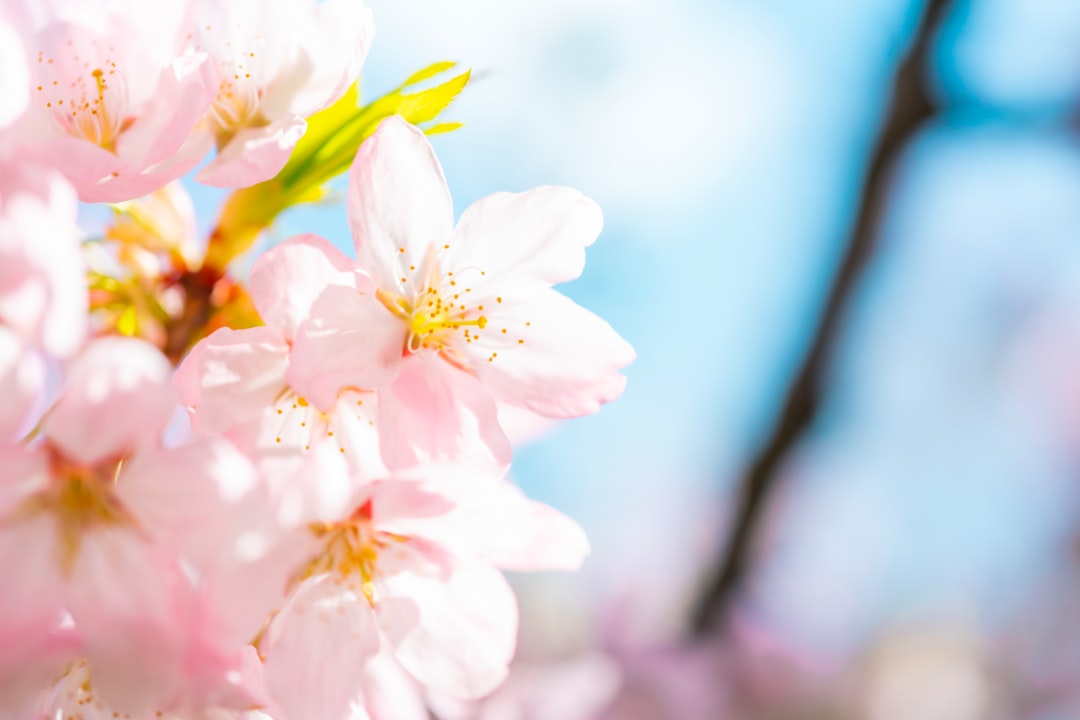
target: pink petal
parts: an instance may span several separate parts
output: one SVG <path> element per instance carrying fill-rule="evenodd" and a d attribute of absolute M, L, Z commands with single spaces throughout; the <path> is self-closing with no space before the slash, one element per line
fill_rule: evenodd
<path fill-rule="evenodd" d="M 557 420 L 540 415 L 519 406 L 511 405 L 501 401 L 497 401 L 499 422 L 510 441 L 512 446 L 516 448 L 531 444 L 551 434 L 559 425 Z"/>
<path fill-rule="evenodd" d="M 0 720 L 21 720 L 57 717 L 54 712 L 42 715 L 43 700 L 58 677 L 64 674 L 66 668 L 78 659 L 80 647 L 77 635 L 72 628 L 45 632 L 35 632 L 27 645 L 10 643 L 5 639 L 0 639 Z"/>
<path fill-rule="evenodd" d="M 343 390 L 329 410 L 324 412 L 291 389 L 283 394 L 255 420 L 232 428 L 227 433 L 227 437 L 247 454 L 259 461 L 297 458 L 325 446 L 363 479 L 386 475 L 379 451 L 378 431 L 373 420 L 378 410 L 374 392 Z"/>
<path fill-rule="evenodd" d="M 488 526 L 489 532 L 483 534 L 484 544 L 475 546 L 479 555 L 503 570 L 520 571 L 539 571 L 552 570 L 577 571 L 590 551 L 589 543 L 584 531 L 575 521 L 551 507 L 542 503 L 527 500 L 518 509 L 519 515 L 515 518 L 510 518 L 510 513 L 500 514 L 496 520 L 505 524 L 500 528 L 495 522 Z M 500 535 L 505 532 L 509 542 L 499 542 Z M 514 492 L 521 493 L 517 488 L 513 488 Z"/>
<path fill-rule="evenodd" d="M 363 595 L 325 575 L 306 580 L 269 626 L 260 650 L 266 657 L 265 667 L 268 684 L 279 713 L 272 713 L 277 720 L 351 720 L 351 706 L 359 703 L 362 689 L 361 682 L 365 664 L 378 652 L 380 643 L 372 612 Z"/>
<path fill-rule="evenodd" d="M 227 442 L 218 438 L 200 438 L 185 446 L 176 448 L 151 448 L 135 453 L 124 465 L 117 480 L 116 493 L 128 509 L 133 512 L 155 542 L 184 557 L 200 570 L 254 560 L 264 555 L 277 538 L 268 493 L 251 462 Z"/>
<path fill-rule="evenodd" d="M 634 360 L 635 354 L 630 345 L 617 334 L 608 323 L 554 290 L 546 290 L 530 301 L 505 310 L 518 320 L 512 336 L 521 338 L 523 343 L 507 347 L 491 362 L 476 362 L 478 376 L 497 398 L 509 404 L 521 406 L 544 416 L 565 418 L 586 415 L 597 411 L 601 405 L 617 398 L 625 387 L 625 378 L 617 371 Z"/>
<path fill-rule="evenodd" d="M 386 476 L 387 470 L 381 456 L 381 442 L 376 421 L 378 414 L 378 395 L 374 392 L 347 391 L 340 394 L 333 410 L 328 419 L 327 430 L 333 433 L 333 440 L 330 444 L 338 449 L 357 478 L 364 481 Z"/>
<path fill-rule="evenodd" d="M 79 184 L 77 188 L 81 199 L 87 202 L 118 202 L 137 198 L 148 194 L 187 173 L 199 163 L 211 146 L 212 140 L 201 133 L 192 133 L 196 123 L 209 107 L 216 95 L 217 87 L 206 56 L 187 55 L 180 58 L 162 71 L 156 85 L 153 99 L 144 107 L 129 129 L 118 136 L 116 155 L 125 165 L 114 175 L 106 175 L 93 184 Z"/>
<path fill-rule="evenodd" d="M 389 468 L 397 469 L 427 462 L 461 461 L 504 467 L 510 462 L 511 451 L 509 443 L 498 424 L 497 408 L 485 387 L 474 377 L 431 353 L 408 356 L 401 364 L 401 372 L 392 385 L 380 390 L 380 422 L 383 458 Z"/>
<path fill-rule="evenodd" d="M 356 80 L 374 36 L 375 29 L 372 11 L 361 3 L 351 0 L 326 0 L 315 5 L 312 21 L 299 38 L 301 64 L 309 71 L 304 74 L 302 83 L 297 82 L 298 71 L 278 78 L 267 91 L 268 102 L 278 105 L 286 103 L 291 112 L 306 116 L 327 106 L 340 98 Z"/>
<path fill-rule="evenodd" d="M 306 131 L 307 125 L 306 121 L 294 115 L 288 115 L 269 125 L 257 128 L 245 128 L 236 133 L 214 159 L 199 171 L 195 179 L 202 183 L 216 187 L 237 188 L 247 187 L 273 178 L 287 163 L 294 147 Z"/>
<path fill-rule="evenodd" d="M 203 134 L 195 133 L 174 153 L 162 161 L 137 172 L 124 170 L 116 171 L 116 175 L 109 174 L 105 179 L 94 183 L 81 185 L 72 180 L 76 185 L 80 199 L 86 202 L 120 202 L 139 198 L 152 193 L 195 168 L 211 147 L 211 141 Z M 64 165 L 66 173 L 70 163 L 66 162 Z"/>
<path fill-rule="evenodd" d="M 287 376 L 290 385 L 324 411 L 333 407 L 340 392 L 346 389 L 371 389 L 388 382 L 397 372 L 405 339 L 405 326 L 373 297 L 347 287 L 331 286 L 322 293 L 312 306 L 308 317 L 297 332 Z"/>
<path fill-rule="evenodd" d="M 94 683 L 104 700 L 122 712 L 147 713 L 169 704 L 170 700 L 183 690 L 186 672 L 183 665 L 191 631 L 192 593 L 176 559 L 128 528 L 98 530 L 83 535 L 75 565 L 68 583 L 67 604 L 85 641 L 85 654 L 94 670 Z"/>
<path fill-rule="evenodd" d="M 178 368 L 174 381 L 182 403 L 193 409 L 198 428 L 209 433 L 221 433 L 241 424 L 254 421 L 270 410 L 274 402 L 286 388 L 285 377 L 289 354 L 288 344 L 277 331 L 267 326 L 241 330 L 219 329 L 196 345 Z"/>
<path fill-rule="evenodd" d="M 45 385 L 45 369 L 41 358 L 27 349 L 20 338 L 6 328 L 0 326 L 0 388 L 4 388 L 4 401 L 0 405 L 0 443 L 17 440 L 26 432 L 30 414 L 37 404 L 40 395 Z"/>
<path fill-rule="evenodd" d="M 384 651 L 368 662 L 365 669 L 363 698 L 365 709 L 372 720 L 427 720 L 430 716 L 419 687 L 415 681 L 401 666 L 390 652 Z"/>
<path fill-rule="evenodd" d="M 229 643 L 223 649 L 223 638 L 218 634 L 219 628 L 204 622 L 193 635 L 191 645 L 185 659 L 187 674 L 182 694 L 171 705 L 174 709 L 191 711 L 178 713 L 178 718 L 190 718 L 194 720 L 211 720 L 215 717 L 243 717 L 239 712 L 255 707 L 265 707 L 269 702 L 261 663 L 254 648 L 245 642 Z M 222 713 L 206 712 L 210 706 Z M 233 709 L 235 713 L 229 713 L 227 709 Z"/>
<path fill-rule="evenodd" d="M 211 703 L 218 707 L 206 709 L 204 718 L 200 718 L 200 711 L 193 714 L 200 720 L 256 720 L 260 717 L 267 717 L 259 713 L 242 711 L 230 712 L 223 708 L 245 709 L 255 707 L 265 707 L 269 702 L 269 697 L 266 689 L 263 665 L 254 646 L 247 644 L 234 657 L 216 696 L 204 698 L 201 703 L 193 703 L 194 707 L 200 709 Z M 189 661 L 189 665 L 198 663 Z"/>
<path fill-rule="evenodd" d="M 80 200 L 93 202 L 95 188 L 103 178 L 112 178 L 114 184 L 124 168 L 124 163 L 115 155 L 107 150 L 84 139 L 65 135 L 47 139 L 47 143 L 33 149 L 32 154 L 35 160 L 52 167 L 58 168 L 73 187 Z M 52 119 L 32 106 L 22 119 L 16 123 L 16 128 L 28 122 L 51 123 Z M 130 199 L 141 196 L 136 194 L 124 199 Z"/>
<path fill-rule="evenodd" d="M 130 128 L 118 137 L 116 152 L 134 170 L 141 172 L 168 160 L 184 146 L 197 122 L 201 119 L 217 95 L 218 83 L 208 57 L 202 54 L 190 53 L 177 58 L 162 70 L 155 83 L 152 100 L 144 106 Z M 188 167 L 168 180 L 174 179 L 187 172 Z M 195 158 L 191 166 L 198 162 L 200 156 Z"/>
<path fill-rule="evenodd" d="M 4 592 L 0 594 L 0 666 L 11 660 L 11 654 L 27 656 L 31 648 L 52 629 L 58 626 L 63 608 L 63 579 L 60 573 L 60 551 L 56 527 L 51 518 L 40 516 L 23 522 L 8 522 L 0 532 L 0 562 L 5 574 Z"/>
<path fill-rule="evenodd" d="M 396 657 L 409 672 L 429 690 L 463 699 L 480 697 L 494 690 L 505 678 L 515 650 L 518 618 L 516 598 L 502 574 L 482 561 L 458 558 L 450 578 L 426 577 L 416 573 L 402 573 L 386 581 L 387 593 L 394 597 L 412 599 L 419 611 L 419 623 L 399 637 L 393 638 Z"/>
<path fill-rule="evenodd" d="M 370 278 L 355 271 L 355 263 L 326 240 L 314 234 L 305 234 L 292 237 L 262 254 L 252 267 L 250 281 L 252 296 L 261 317 L 266 324 L 276 329 L 287 339 L 293 339 L 299 326 L 307 316 L 314 302 L 328 286 L 337 285 L 368 292 L 373 288 Z"/>
<path fill-rule="evenodd" d="M 603 221 L 602 212 L 595 202 L 570 188 L 549 186 L 536 188 L 523 193 L 497 193 L 481 199 L 464 211 L 442 260 L 445 267 L 455 271 L 459 268 L 475 267 L 485 271 L 485 283 L 475 288 L 485 297 L 528 297 L 552 285 L 580 277 L 585 265 L 585 248 L 593 244 L 602 229 Z"/>
<path fill-rule="evenodd" d="M 183 556 L 188 566 L 198 572 L 199 632 L 186 664 L 201 676 L 197 684 L 202 692 L 242 692 L 242 688 L 218 687 L 234 674 L 232 666 L 237 650 L 258 633 L 268 615 L 282 603 L 289 578 L 310 551 L 278 525 L 273 498 L 250 462 L 221 438 L 207 438 L 181 448 L 160 449 L 136 454 L 123 468 L 117 483 L 117 494 L 155 543 Z M 204 658 L 193 664 L 191 652 Z"/>
<path fill-rule="evenodd" d="M 38 447 L 27 448 L 19 444 L 0 443 L 0 517 L 6 517 L 14 514 L 19 506 L 31 496 L 44 490 L 51 481 L 51 470 L 47 455 Z"/>
<path fill-rule="evenodd" d="M 485 469 L 466 466 L 435 466 L 421 469 L 429 478 L 422 491 L 440 496 L 452 509 L 437 516 L 420 519 L 419 515 L 401 514 L 383 521 L 382 529 L 393 533 L 429 539 L 462 554 L 475 555 L 505 570 L 528 571 L 555 570 L 577 570 L 589 552 L 589 544 L 584 532 L 577 523 L 549 506 L 528 499 L 518 487 Z M 395 484 L 409 485 L 399 481 Z"/>
<path fill-rule="evenodd" d="M 135 3 L 108 4 L 52 3 L 44 6 L 22 3 L 29 25 L 26 29 L 31 57 L 39 50 L 49 62 L 31 63 L 32 85 L 41 86 L 42 92 L 32 92 L 31 107 L 11 129 L 16 142 L 33 154 L 62 168 L 85 201 L 118 201 L 141 196 L 186 172 L 200 159 L 187 150 L 189 133 L 216 93 L 217 85 L 205 72 L 196 53 L 181 53 L 187 3 L 171 3 L 149 12 Z M 77 126 L 64 127 L 68 111 L 60 102 L 73 100 L 70 90 L 80 84 L 94 94 L 98 80 L 95 71 L 101 71 L 105 109 L 116 123 L 108 123 L 114 144 L 109 150 L 97 144 L 98 131 L 88 129 L 85 138 Z M 82 128 L 99 127 L 89 118 L 83 118 Z M 87 111 L 89 104 L 77 109 Z"/>
<path fill-rule="evenodd" d="M 427 487 L 427 473 L 437 473 L 441 466 L 422 466 L 417 474 L 399 473 L 389 480 L 373 483 L 370 487 L 371 514 L 375 526 L 381 529 L 393 530 L 395 522 L 406 521 L 413 521 L 422 526 L 431 518 L 445 515 L 455 508 L 454 502 Z"/>
<path fill-rule="evenodd" d="M 203 637 L 211 648 L 234 648 L 255 638 L 266 622 L 287 600 L 289 588 L 298 567 L 302 567 L 318 550 L 317 546 L 304 543 L 294 536 L 291 542 L 283 542 L 274 547 L 266 556 L 256 561 L 216 569 L 200 577 L 198 591 L 202 618 L 205 631 Z"/>
<path fill-rule="evenodd" d="M 50 480 L 48 460 L 43 452 L 15 447 L 0 448 L 0 518 L 6 518 L 0 525 L 0 566 L 4 573 L 4 584 L 0 596 L 0 699 L 9 697 L 24 676 L 39 659 L 46 639 L 58 626 L 63 608 L 64 582 L 60 572 L 61 553 L 56 525 L 51 517 L 39 514 L 20 518 L 19 511 L 31 497 L 45 488 Z"/>
<path fill-rule="evenodd" d="M 89 343 L 83 353 L 73 362 L 65 389 L 46 422 L 46 435 L 71 458 L 92 465 L 106 458 L 118 456 L 144 443 L 156 442 L 175 410 L 175 398 L 170 385 L 172 370 L 168 360 L 149 343 L 132 338 L 106 337 Z"/>
<path fill-rule="evenodd" d="M 40 347 L 50 354 L 65 357 L 73 353 L 82 343 L 85 333 L 87 306 L 86 274 L 76 221 L 77 202 L 73 189 L 57 172 L 25 162 L 0 160 L 0 323 L 16 331 L 34 346 Z"/>
<path fill-rule="evenodd" d="M 403 287 L 402 279 L 412 275 L 404 269 L 410 265 L 420 266 L 429 246 L 441 247 L 450 237 L 453 226 L 453 208 L 442 170 L 429 143 L 423 133 L 395 115 L 384 120 L 374 134 L 361 145 L 351 168 L 349 180 L 348 211 L 359 265 L 374 277 L 379 287 L 388 290 Z"/>
<path fill-rule="evenodd" d="M 278 503 L 278 518 L 281 525 L 287 528 L 304 528 L 312 522 L 335 522 L 348 515 L 357 503 L 358 484 L 352 476 L 346 461 L 331 443 L 321 443 L 304 453 L 291 452 L 277 456 L 265 456 L 260 463 L 260 468 L 266 474 Z"/>

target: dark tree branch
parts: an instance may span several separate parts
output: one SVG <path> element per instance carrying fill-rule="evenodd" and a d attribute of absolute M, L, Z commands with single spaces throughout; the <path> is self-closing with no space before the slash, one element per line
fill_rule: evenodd
<path fill-rule="evenodd" d="M 921 125 L 936 112 L 925 85 L 925 67 L 933 32 L 949 4 L 949 0 L 929 0 L 908 54 L 898 69 L 886 119 L 871 158 L 856 217 L 841 263 L 829 292 L 820 320 L 802 363 L 790 387 L 781 412 L 771 433 L 742 479 L 732 531 L 714 574 L 701 597 L 692 619 L 694 633 L 703 635 L 724 619 L 747 573 L 750 557 L 755 547 L 769 498 L 775 490 L 783 463 L 818 414 L 824 390 L 824 377 L 853 293 L 875 247 L 875 238 L 887 199 L 889 172 L 896 158 Z"/>

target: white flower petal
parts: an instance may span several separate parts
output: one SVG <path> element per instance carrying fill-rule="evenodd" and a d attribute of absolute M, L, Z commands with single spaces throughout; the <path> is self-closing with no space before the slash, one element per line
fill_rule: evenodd
<path fill-rule="evenodd" d="M 361 145 L 350 171 L 348 197 L 349 219 L 360 267 L 374 277 L 378 288 L 399 292 L 412 280 L 413 272 L 405 270 L 411 265 L 420 268 L 430 245 L 440 247 L 449 240 L 453 227 L 453 211 L 451 199 L 441 168 L 430 144 L 422 132 L 395 115 L 384 120 L 374 134 Z"/>

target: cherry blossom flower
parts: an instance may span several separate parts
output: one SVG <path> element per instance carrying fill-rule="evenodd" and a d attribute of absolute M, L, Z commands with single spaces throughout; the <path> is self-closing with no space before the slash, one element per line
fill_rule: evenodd
<path fill-rule="evenodd" d="M 634 359 L 633 350 L 608 324 L 550 287 L 577 277 L 583 271 L 585 248 L 596 239 L 602 224 L 601 210 L 590 200 L 568 187 L 543 187 L 519 194 L 497 193 L 468 208 L 454 229 L 451 198 L 437 160 L 423 132 L 392 116 L 360 148 L 350 172 L 349 214 L 359 266 L 374 278 L 379 308 L 366 296 L 331 287 L 312 306 L 308 321 L 298 330 L 306 349 L 294 357 L 296 372 L 312 378 L 349 371 L 371 383 L 393 378 L 380 400 L 384 413 L 394 412 L 401 428 L 419 428 L 424 432 L 451 424 L 454 407 L 471 406 L 479 424 L 474 433 L 498 443 L 495 399 L 547 417 L 563 418 L 588 414 L 621 394 L 626 379 L 617 371 Z"/>
<path fill-rule="evenodd" d="M 227 435 L 256 458 L 287 457 L 294 453 L 304 453 L 328 443 L 367 477 L 382 473 L 376 419 L 376 394 L 341 377 L 297 378 L 290 359 L 305 341 L 296 334 L 314 299 L 329 286 L 341 287 L 351 293 L 372 290 L 370 277 L 355 270 L 355 264 L 322 238 L 311 234 L 293 237 L 262 255 L 252 268 L 250 282 L 252 298 L 266 326 L 240 330 L 220 329 L 196 345 L 176 373 L 176 384 L 183 403 L 191 412 L 195 429 L 205 433 Z"/>
<path fill-rule="evenodd" d="M 217 88 L 207 56 L 183 52 L 190 12 L 186 0 L 147 3 L 134 0 L 90 0 L 80 3 L 36 3 L 25 0 L 14 4 L 30 67 L 30 103 L 25 113 L 8 130 L 17 145 L 64 172 L 84 201 L 120 201 L 142 196 L 193 168 L 209 149 L 209 139 L 190 133 L 214 99 Z"/>
<path fill-rule="evenodd" d="M 262 701 L 243 673 L 244 647 L 260 628 L 264 612 L 245 613 L 245 597 L 226 600 L 215 592 L 221 573 L 261 559 L 273 538 L 260 536 L 275 522 L 263 487 L 249 461 L 222 439 L 206 439 L 176 448 L 160 447 L 160 434 L 174 412 L 168 361 L 151 345 L 129 338 L 102 338 L 89 344 L 71 365 L 65 388 L 43 423 L 41 440 L 26 446 L 0 446 L 0 564 L 5 570 L 5 592 L 0 595 L 0 673 L 56 662 L 55 653 L 39 652 L 40 643 L 72 623 L 77 642 L 70 660 L 85 658 L 92 670 L 94 686 L 107 703 L 126 712 L 221 704 L 242 708 Z"/>
<path fill-rule="evenodd" d="M 299 530 L 306 540 L 317 539 L 311 558 L 296 570 L 297 587 L 259 642 L 273 703 L 270 713 L 281 720 L 316 717 L 337 720 L 376 700 L 372 688 L 379 686 L 370 673 L 394 673 L 383 662 L 387 653 L 422 686 L 453 697 L 470 698 L 487 694 L 504 679 L 516 642 L 517 612 L 515 596 L 496 567 L 519 569 L 577 569 L 589 548 L 578 525 L 546 506 L 527 500 L 516 488 L 482 468 L 431 466 L 397 474 L 391 479 L 353 486 L 352 494 L 336 492 L 323 503 L 323 516 Z M 408 687 L 399 690 L 408 698 Z"/>
<path fill-rule="evenodd" d="M 75 222 L 76 200 L 72 187 L 55 171 L 11 158 L 0 159 L 0 387 L 5 391 L 5 401 L 0 408 L 0 443 L 22 431 L 43 387 L 45 379 L 45 356 L 68 357 L 79 347 L 85 334 L 87 300 L 85 275 Z"/>
<path fill-rule="evenodd" d="M 387 344 L 357 348 L 349 332 L 337 331 L 325 338 L 308 320 L 314 302 L 325 304 L 341 296 L 349 309 L 358 307 L 377 320 L 385 312 L 373 293 L 371 278 L 325 240 L 313 235 L 293 237 L 263 255 L 251 269 L 251 295 L 267 326 L 243 330 L 220 329 L 196 345 L 178 370 L 176 382 L 183 402 L 191 410 L 196 428 L 207 433 L 224 433 L 256 457 L 282 456 L 294 451 L 307 452 L 320 443 L 331 442 L 354 468 L 368 478 L 425 461 L 486 463 L 505 470 L 511 450 L 497 423 L 496 405 L 482 394 L 467 392 L 476 381 L 463 372 L 429 381 L 423 364 L 412 365 L 396 379 L 400 389 L 387 397 L 371 388 L 386 383 L 400 348 Z M 351 318 L 364 332 L 362 317 Z M 466 389 L 452 394 L 455 382 Z"/>
<path fill-rule="evenodd" d="M 76 198 L 70 185 L 55 171 L 23 161 L 10 158 L 0 161 L 0 324 L 16 333 L 30 344 L 56 357 L 70 356 L 81 345 L 85 332 L 85 316 L 87 307 L 85 273 L 76 223 Z"/>
<path fill-rule="evenodd" d="M 355 81 L 375 32 L 372 16 L 359 0 L 268 2 L 261 0 L 203 0 L 197 4 L 197 44 L 213 57 L 219 79 L 217 97 L 205 119 L 205 130 L 213 136 L 219 155 L 199 172 L 195 179 L 216 186 L 243 187 L 272 178 L 285 164 L 294 146 L 306 130 L 305 118 L 337 101 Z"/>

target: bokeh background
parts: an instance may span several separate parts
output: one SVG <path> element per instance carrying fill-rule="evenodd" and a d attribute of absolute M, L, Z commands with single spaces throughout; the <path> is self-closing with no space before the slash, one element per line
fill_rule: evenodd
<path fill-rule="evenodd" d="M 784 459 L 736 597 L 717 628 L 694 633 L 690 618 L 725 546 L 748 465 L 770 434 L 815 331 L 849 237 L 898 67 L 913 42 L 925 3 L 906 0 L 371 0 L 378 34 L 364 70 L 363 95 L 375 98 L 427 63 L 451 58 L 474 70 L 474 81 L 446 115 L 466 126 L 434 140 L 459 211 L 490 192 L 553 184 L 573 185 L 602 204 L 607 222 L 582 279 L 562 289 L 612 323 L 638 350 L 624 397 L 595 416 L 553 427 L 517 450 L 513 473 L 528 492 L 577 518 L 590 534 L 594 552 L 580 574 L 514 578 L 524 607 L 520 656 L 513 678 L 494 698 L 469 708 L 431 699 L 444 717 L 524 720 L 677 719 L 1053 720 L 1080 717 L 1080 576 L 1077 572 L 1080 423 L 1080 6 L 1075 0 L 955 0 L 931 34 L 924 81 L 939 109 L 894 158 L 874 247 L 829 354 L 821 410 Z M 342 204 L 288 213 L 268 242 L 310 230 L 351 246 Z M 202 216 L 212 218 L 219 194 L 191 185 Z"/>

